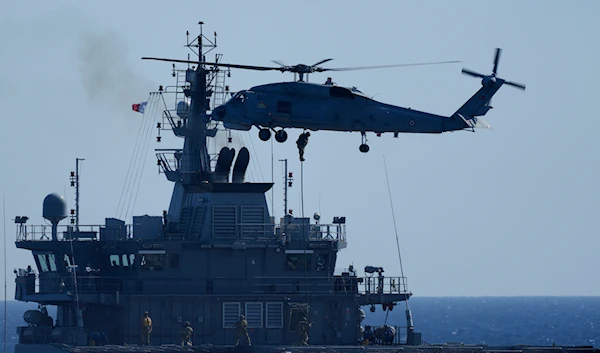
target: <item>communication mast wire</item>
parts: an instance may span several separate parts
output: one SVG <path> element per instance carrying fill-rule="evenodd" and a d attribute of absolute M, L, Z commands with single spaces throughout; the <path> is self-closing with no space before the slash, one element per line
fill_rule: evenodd
<path fill-rule="evenodd" d="M 3 343 L 4 353 L 7 353 L 7 278 L 6 274 L 7 270 L 6 249 L 6 216 L 5 197 L 5 193 L 3 193 L 3 224 L 4 258 L 4 290 L 4 336 Z"/>
<path fill-rule="evenodd" d="M 393 204 L 389 179 L 385 158 L 383 154 L 383 159 L 388 191 L 388 192 L 394 227 L 399 261 L 402 280 L 404 280 L 404 276 L 403 267 L 401 256 L 397 226 Z M 408 304 L 408 300 L 404 300 L 407 310 L 409 309 Z M 398 283 L 399 287 L 402 283 Z"/>

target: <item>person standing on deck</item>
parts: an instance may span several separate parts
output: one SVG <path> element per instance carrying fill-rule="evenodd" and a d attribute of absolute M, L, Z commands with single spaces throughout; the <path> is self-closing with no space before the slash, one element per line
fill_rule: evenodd
<path fill-rule="evenodd" d="M 150 317 L 148 312 L 144 312 L 144 317 L 142 320 L 142 345 L 145 346 L 151 345 L 150 344 L 152 328 L 152 320 Z"/>

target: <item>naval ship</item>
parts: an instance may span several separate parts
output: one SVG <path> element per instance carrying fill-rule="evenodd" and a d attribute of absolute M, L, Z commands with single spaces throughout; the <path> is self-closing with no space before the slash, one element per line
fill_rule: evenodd
<path fill-rule="evenodd" d="M 388 276 L 381 267 L 349 268 L 336 275 L 337 253 L 347 246 L 345 216 L 335 217 L 329 224 L 322 223 L 319 215 L 297 217 L 288 212 L 278 220 L 271 216 L 265 195 L 273 186 L 274 182 L 246 182 L 246 173 L 251 156 L 247 148 L 235 149 L 224 146 L 209 152 L 210 143 L 223 131 L 210 119 L 210 112 L 229 93 L 225 80 L 229 70 L 200 65 L 180 69 L 173 66 L 174 85 L 160 88 L 149 97 L 166 103 L 157 128 L 171 131 L 183 140 L 183 149 L 157 150 L 157 164 L 167 180 L 174 184 L 169 208 L 158 215 L 133 216 L 131 225 L 123 219 L 106 218 L 103 225 L 79 225 L 79 171 L 71 172 L 71 183 L 76 189 L 76 208 L 68 212 L 64 196 L 52 192 L 43 199 L 42 213 L 52 226 L 27 225 L 27 216 L 16 217 L 16 248 L 30 250 L 34 261 L 31 267 L 15 270 L 15 300 L 39 303 L 38 309 L 23 313 L 24 325 L 17 328 L 19 341 L 15 353 L 102 352 L 269 352 L 353 352 L 359 351 L 420 352 L 599 352 L 595 347 L 550 347 L 466 345 L 453 343 L 428 344 L 415 329 L 408 303 L 410 296 L 405 276 Z M 405 326 L 366 327 L 363 323 L 367 311 L 384 310 L 391 311 L 396 307 L 406 319 Z M 216 47 L 216 41 L 203 34 L 201 21 L 200 34 L 186 44 L 205 63 L 205 54 Z M 146 312 L 153 321 L 149 345 L 144 342 L 142 320 Z M 251 342 L 242 338 L 238 346 L 236 325 L 243 315 Z M 308 344 L 303 344 L 298 327 L 303 318 L 308 321 Z M 191 345 L 181 343 L 183 324 L 192 326 Z M 286 171 L 283 182 L 286 189 L 293 176 Z M 174 97 L 175 108 L 167 107 L 167 97 Z M 222 55 L 215 54 L 215 63 Z"/>

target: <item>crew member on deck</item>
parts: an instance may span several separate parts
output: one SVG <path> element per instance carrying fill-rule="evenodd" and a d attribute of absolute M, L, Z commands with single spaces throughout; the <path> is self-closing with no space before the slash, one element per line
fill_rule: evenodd
<path fill-rule="evenodd" d="M 193 329 L 191 326 L 189 321 L 186 321 L 182 330 L 182 346 L 192 346 L 192 343 L 191 338 L 193 334 Z"/>
<path fill-rule="evenodd" d="M 304 316 L 298 323 L 296 330 L 299 336 L 301 346 L 302 345 L 308 345 L 309 335 L 308 335 L 311 325 Z"/>
<path fill-rule="evenodd" d="M 142 342 L 141 342 L 143 346 L 147 346 L 150 345 L 151 336 L 152 328 L 152 321 L 150 317 L 148 312 L 144 312 L 144 317 L 142 320 Z"/>
<path fill-rule="evenodd" d="M 245 336 L 246 340 L 247 340 L 248 346 L 251 346 L 251 341 L 248 333 L 247 330 L 248 323 L 245 319 L 244 315 L 240 315 L 239 320 L 235 323 L 236 333 L 236 347 L 237 345 L 238 347 L 241 336 Z"/>

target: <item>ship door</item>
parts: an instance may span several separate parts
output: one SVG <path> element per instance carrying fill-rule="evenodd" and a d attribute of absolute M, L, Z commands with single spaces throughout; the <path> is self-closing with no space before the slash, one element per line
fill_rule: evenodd
<path fill-rule="evenodd" d="M 286 341 L 291 342 L 296 342 L 298 339 L 298 334 L 297 332 L 298 324 L 302 318 L 306 318 L 310 320 L 309 316 L 308 318 L 309 305 L 305 303 L 291 303 L 290 306 L 289 315 L 287 325 L 287 333 L 288 337 Z"/>

